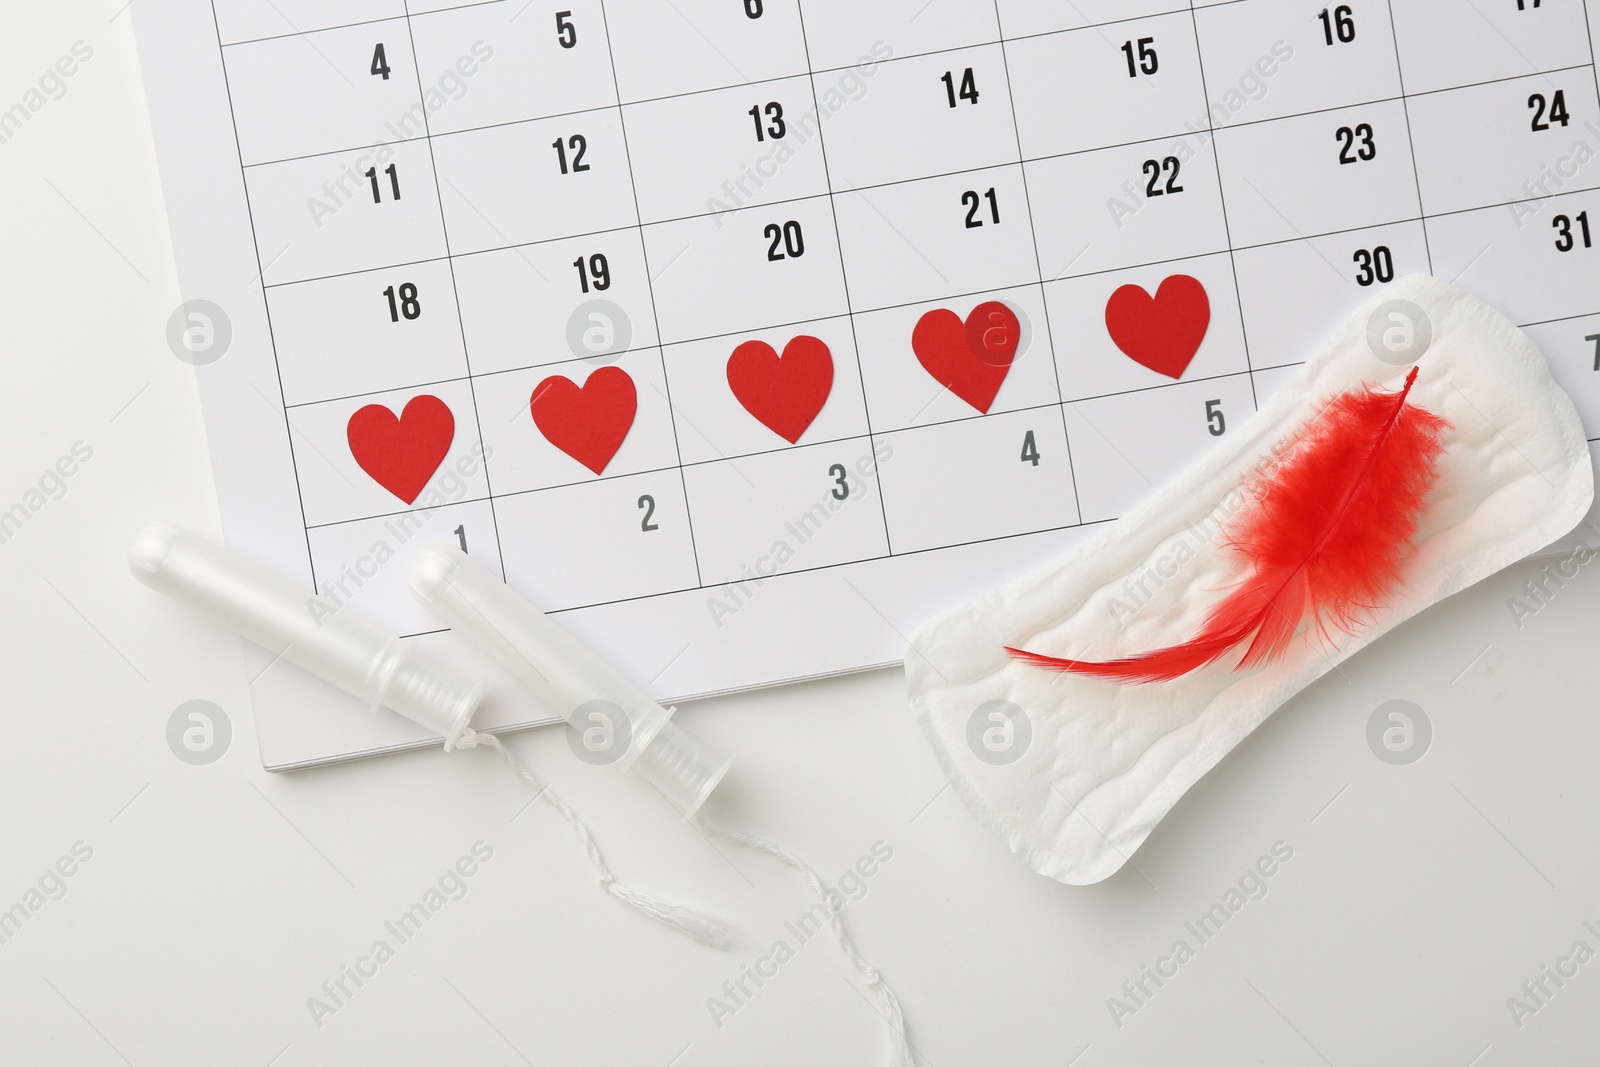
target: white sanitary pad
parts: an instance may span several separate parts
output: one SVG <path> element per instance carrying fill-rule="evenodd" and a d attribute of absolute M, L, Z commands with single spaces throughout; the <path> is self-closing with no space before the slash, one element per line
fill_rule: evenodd
<path fill-rule="evenodd" d="M 1098 882 L 1122 866 L 1184 792 L 1289 697 L 1360 648 L 1423 609 L 1562 537 L 1584 517 L 1593 499 L 1593 474 L 1584 434 L 1570 400 L 1553 381 L 1535 344 L 1487 304 L 1435 278 L 1409 277 L 1396 282 L 1350 318 L 1260 411 L 1193 466 L 1130 512 L 1042 569 L 929 621 L 912 636 L 906 662 L 910 699 L 945 771 L 971 811 L 1041 874 L 1075 885 Z M 1450 421 L 1442 458 L 1400 585 L 1371 621 L 1353 635 L 1304 627 L 1282 659 L 1256 669 L 1233 671 L 1234 655 L 1175 680 L 1130 686 L 1026 665 L 1007 656 L 1005 645 L 1049 655 L 1110 659 L 1177 644 L 1197 632 L 1208 610 L 1239 577 L 1239 562 L 1225 551 L 1219 532 L 1249 499 L 1242 486 L 1330 397 L 1360 384 L 1395 391 L 1414 361 L 1420 372 L 1409 401 Z"/>

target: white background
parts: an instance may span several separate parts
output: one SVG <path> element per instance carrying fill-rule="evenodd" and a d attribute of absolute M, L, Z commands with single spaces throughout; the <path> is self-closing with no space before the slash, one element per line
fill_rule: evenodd
<path fill-rule="evenodd" d="M 810 903 L 794 876 L 766 859 L 706 843 L 645 786 L 577 763 L 559 733 L 540 731 L 512 743 L 585 814 L 624 881 L 727 914 L 745 934 L 735 951 L 717 954 L 664 931 L 597 890 L 565 826 L 485 754 L 422 752 L 280 777 L 260 771 L 238 643 L 165 604 L 127 577 L 122 552 L 143 522 L 162 517 L 215 533 L 217 518 L 192 372 L 169 354 L 162 335 L 178 297 L 127 14 L 121 0 L 81 4 L 70 22 L 51 4 L 10 1 L 0 15 L 0 106 L 9 106 L 78 39 L 95 55 L 0 151 L 8 246 L 0 264 L 5 356 L 0 365 L 0 504 L 10 506 L 81 439 L 94 455 L 0 550 L 6 744 L 0 747 L 0 908 L 11 906 L 78 840 L 94 854 L 0 951 L 0 1062 L 90 1064 L 865 1064 L 879 1061 L 886 1032 L 831 944 L 815 940 L 718 1030 L 705 1003 Z M 1600 865 L 1595 848 L 1600 720 L 1594 712 L 1600 579 L 1586 569 L 1518 630 L 1505 605 L 1539 568 L 1525 563 L 1428 612 L 1293 700 L 1190 793 L 1121 873 L 1097 887 L 1064 887 L 1031 874 L 973 822 L 944 784 L 891 671 L 706 702 L 681 713 L 687 727 L 738 758 L 712 817 L 793 846 L 832 880 L 881 839 L 895 852 L 843 916 L 862 950 L 900 994 L 920 1064 L 1520 1064 L 1574 1062 L 1593 1054 L 1600 960 L 1591 961 L 1518 1030 L 1505 1001 L 1581 938 L 1600 950 Z M 469 887 L 318 1029 L 305 1002 L 480 839 L 495 850 Z M 1119 1030 L 1105 1002 L 1157 957 L 1279 839 L 1295 850 L 1269 886 Z M 1416 701 L 1434 721 L 1432 750 L 1408 768 L 1380 763 L 1365 744 L 1367 716 L 1394 697 Z M 233 722 L 233 746 L 212 766 L 189 767 L 168 751 L 164 725 L 177 705 L 196 698 L 217 702 Z"/>

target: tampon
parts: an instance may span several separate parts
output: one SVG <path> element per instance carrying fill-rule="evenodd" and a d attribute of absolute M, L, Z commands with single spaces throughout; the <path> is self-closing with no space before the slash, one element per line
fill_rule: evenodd
<path fill-rule="evenodd" d="M 602 728 L 627 742 L 613 763 L 640 773 L 685 814 L 692 815 L 702 804 L 732 763 L 708 750 L 669 720 L 675 709 L 665 708 L 559 625 L 454 546 L 439 545 L 422 550 L 412 568 L 411 588 L 419 601 L 515 679 L 544 706 L 581 732 Z"/>
<path fill-rule="evenodd" d="M 482 696 L 483 685 L 455 674 L 374 625 L 283 578 L 188 531 L 158 523 L 144 529 L 129 552 L 130 570 L 146 585 L 186 605 L 259 646 L 365 702 L 372 710 L 384 706 L 443 737 L 446 752 L 471 735 L 470 721 Z"/>

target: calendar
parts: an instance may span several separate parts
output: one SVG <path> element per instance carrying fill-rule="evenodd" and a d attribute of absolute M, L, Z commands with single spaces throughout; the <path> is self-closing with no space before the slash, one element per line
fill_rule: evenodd
<path fill-rule="evenodd" d="M 168 326 L 175 353 L 195 364 L 229 543 L 468 672 L 490 671 L 409 598 L 406 571 L 421 545 L 455 542 L 666 702 L 896 663 L 914 626 L 940 609 L 1028 570 L 1129 508 L 1243 423 L 1350 309 L 1404 273 L 1433 273 L 1482 295 L 1535 336 L 1595 437 L 1600 429 L 1600 112 L 1593 14 L 1582 0 L 1226 0 L 146 0 L 134 9 L 184 298 Z M 410 723 L 378 717 L 263 656 L 250 668 L 263 763 L 276 770 L 424 743 Z M 548 713 L 497 687 L 482 717 L 492 729 L 547 721 Z"/>

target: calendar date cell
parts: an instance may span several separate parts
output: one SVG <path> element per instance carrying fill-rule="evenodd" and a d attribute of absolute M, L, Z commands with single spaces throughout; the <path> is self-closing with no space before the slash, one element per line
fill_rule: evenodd
<path fill-rule="evenodd" d="M 616 74 L 623 102 L 635 102 L 806 74 L 808 67 L 798 0 L 717 0 L 713 3 L 682 4 L 648 0 L 607 0 L 604 6 Z"/>
<path fill-rule="evenodd" d="M 480 442 L 472 390 L 467 380 L 421 384 L 407 388 L 289 408 L 289 434 L 307 527 L 396 514 L 485 498 L 489 495 L 484 462 L 491 456 Z M 351 424 L 358 412 L 371 406 L 385 407 L 401 429 L 365 437 L 366 447 L 357 449 Z M 436 420 L 420 426 L 407 406 L 424 395 L 428 405 L 447 409 L 450 416 L 442 430 Z M 406 476 L 401 481 L 392 477 L 398 468 Z"/>
<path fill-rule="evenodd" d="M 447 250 L 427 142 L 412 141 L 247 168 L 245 176 L 263 279 L 269 285 L 444 257 Z"/>
<path fill-rule="evenodd" d="M 629 151 L 636 174 L 640 213 L 645 222 L 668 220 L 828 193 L 828 179 L 810 79 L 801 77 L 630 105 L 624 109 Z M 698 131 L 692 138 L 685 138 L 686 129 Z"/>
<path fill-rule="evenodd" d="M 628 476 L 497 498 L 496 513 L 505 554 L 507 581 L 543 610 L 552 611 L 654 595 L 698 586 L 689 516 L 677 470 Z"/>
<path fill-rule="evenodd" d="M 1051 354 L 1051 336 L 1039 287 L 1031 285 L 860 314 L 855 319 L 868 407 L 875 432 L 961 420 L 1060 402 Z M 993 313 L 998 303 L 1010 316 Z"/>
<path fill-rule="evenodd" d="M 677 437 L 684 463 L 694 463 L 864 436 L 868 427 L 851 320 L 841 317 L 666 346 L 664 355 L 674 410 Z"/>
<path fill-rule="evenodd" d="M 1018 159 L 1004 55 L 997 44 L 875 63 L 843 72 L 818 73 L 815 77 L 834 192 L 1012 163 Z"/>
<path fill-rule="evenodd" d="M 1012 93 L 1023 154 L 1028 160 L 1202 131 L 1210 126 L 1191 14 L 1183 13 L 1117 22 L 1109 26 L 1061 32 L 1006 43 Z"/>
<path fill-rule="evenodd" d="M 1417 97 L 1409 101 L 1410 124 L 1424 208 L 1430 215 L 1536 198 L 1562 189 L 1600 186 L 1600 146 L 1593 131 L 1600 131 L 1600 114 L 1593 73 L 1587 68 L 1456 89 Z"/>
<path fill-rule="evenodd" d="M 1222 177 L 1232 241 L 1236 247 L 1390 223 L 1420 216 L 1405 109 L 1399 100 L 1246 125 L 1216 131 L 1215 144 Z"/>
<path fill-rule="evenodd" d="M 452 251 L 459 254 L 613 229 L 637 223 L 632 186 L 620 115 L 616 109 L 601 110 L 435 137 L 432 142 Z"/>
<path fill-rule="evenodd" d="M 405 19 L 393 20 L 264 40 L 227 47 L 223 53 L 241 158 L 247 165 L 422 137 L 426 131 Z"/>
<path fill-rule="evenodd" d="M 1196 11 L 1200 48 L 1203 55 L 1212 126 L 1225 126 L 1393 98 L 1400 94 L 1401 80 L 1385 1 L 1367 0 L 1315 8 L 1273 0 L 1246 0 Z"/>
<path fill-rule="evenodd" d="M 500 554 L 491 504 L 485 499 L 322 527 L 307 531 L 317 592 L 343 609 L 347 605 L 364 617 L 384 620 L 386 628 L 406 636 L 440 629 L 439 619 L 417 602 L 409 590 L 408 575 L 421 549 L 437 543 L 462 547 L 478 563 L 498 576 Z"/>
<path fill-rule="evenodd" d="M 414 3 L 411 23 L 419 68 L 429 110 L 429 129 L 438 134 L 614 106 L 617 102 L 601 5 L 597 0 L 563 0 L 558 4 L 476 4 L 420 15 Z"/>
<path fill-rule="evenodd" d="M 1427 223 L 1435 275 L 1452 279 L 1469 291 L 1484 294 L 1512 321 L 1523 324 L 1592 313 L 1596 305 L 1595 279 L 1600 269 L 1600 193 L 1580 192 L 1432 218 Z"/>
<path fill-rule="evenodd" d="M 585 360 L 476 377 L 474 383 L 484 440 L 492 451 L 489 467 L 495 494 L 515 493 L 676 467 L 678 460 L 667 390 L 658 349 L 633 350 L 613 362 L 598 367 Z M 534 414 L 535 397 L 546 395 L 551 404 L 537 421 Z M 619 373 L 628 379 L 620 394 L 604 387 L 617 384 Z M 590 392 L 591 378 L 602 373 L 609 377 L 596 380 L 596 392 Z"/>
<path fill-rule="evenodd" d="M 1589 440 L 1600 438 L 1600 313 L 1585 316 L 1523 327 L 1546 357 L 1552 376 L 1573 400 Z"/>
<path fill-rule="evenodd" d="M 438 260 L 273 287 L 266 292 L 285 403 L 298 404 L 460 377 L 467 374 L 450 264 Z"/>
<path fill-rule="evenodd" d="M 753 575 L 766 578 L 887 555 L 887 546 L 877 482 L 879 461 L 868 438 L 860 438 L 687 466 L 684 471 L 703 580 L 707 585 L 738 581 Z"/>
<path fill-rule="evenodd" d="M 1040 191 L 1033 199 L 1041 270 L 1046 280 L 1210 253 L 1228 248 L 1228 232 L 1211 139 L 1202 133 L 1035 161 L 1025 164 L 1030 188 Z M 1073 189 L 1073 195 L 1051 195 L 1061 189 Z"/>
<path fill-rule="evenodd" d="M 640 237 L 636 229 L 626 228 L 609 232 L 455 257 L 453 265 L 463 328 L 473 371 L 478 374 L 585 359 L 599 366 L 629 351 L 655 345 L 654 317 Z"/>
<path fill-rule="evenodd" d="M 1500 0 L 1494 3 L 1461 3 L 1456 0 L 1392 0 L 1396 40 L 1407 93 L 1416 94 L 1592 63 L 1584 3 L 1558 0 Z"/>
<path fill-rule="evenodd" d="M 1429 274 L 1428 247 L 1420 220 L 1256 247 L 1235 252 L 1234 262 L 1253 364 L 1258 368 L 1306 361 L 1348 313 L 1390 282 L 1410 274 Z"/>
<path fill-rule="evenodd" d="M 890 451 L 881 464 L 884 504 L 895 553 L 920 551 L 1070 526 L 1078 522 L 1072 471 L 1075 455 L 1070 459 L 1059 406 L 1051 405 L 1029 410 L 1008 412 L 987 418 L 897 431 L 879 437 L 880 447 Z"/>
<path fill-rule="evenodd" d="M 1216 446 L 1256 411 L 1249 377 L 1242 374 L 1219 379 L 1185 382 L 1143 391 L 1111 395 L 1069 403 L 1065 410 L 1084 522 L 1118 517 Z M 1148 432 L 1147 427 L 1160 425 L 1161 433 Z"/>
<path fill-rule="evenodd" d="M 1239 373 L 1249 370 L 1230 258 L 1222 254 L 1056 281 L 1045 286 L 1063 396 L 1067 401 Z M 1107 313 L 1114 295 L 1125 286 L 1137 286 L 1154 299 L 1168 278 L 1193 278 L 1205 294 L 1203 321 L 1197 319 L 1201 312 L 1161 305 L 1149 312 L 1145 324 L 1150 330 L 1191 335 L 1199 325 L 1201 331 L 1194 347 L 1176 352 L 1173 363 L 1158 364 L 1160 370 L 1142 364 L 1118 347 L 1107 325 Z"/>
<path fill-rule="evenodd" d="M 836 316 L 848 310 L 832 208 L 827 198 L 820 197 L 647 226 L 644 232 L 662 338 L 668 343 Z"/>
<path fill-rule="evenodd" d="M 834 200 L 852 304 L 859 311 L 1039 281 L 1022 166 L 1012 165 L 836 194 Z"/>

